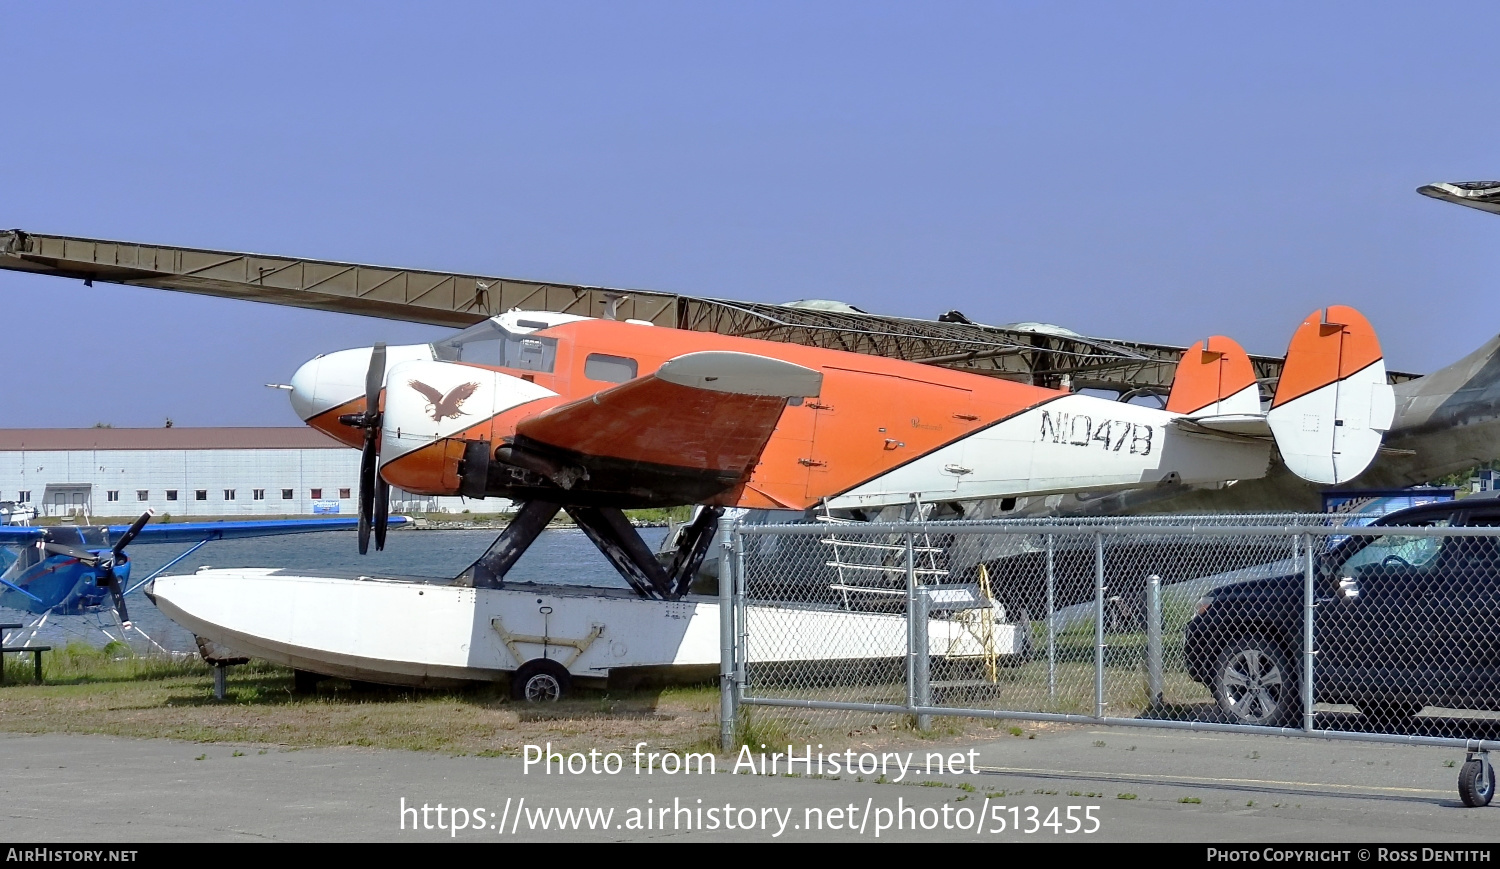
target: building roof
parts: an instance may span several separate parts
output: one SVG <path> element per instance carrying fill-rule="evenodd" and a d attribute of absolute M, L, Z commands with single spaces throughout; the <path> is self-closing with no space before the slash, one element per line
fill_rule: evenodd
<path fill-rule="evenodd" d="M 310 427 L 294 427 L 150 428 L 0 429 L 0 451 L 168 450 L 289 449 L 324 449 L 347 448 L 340 443 Z"/>

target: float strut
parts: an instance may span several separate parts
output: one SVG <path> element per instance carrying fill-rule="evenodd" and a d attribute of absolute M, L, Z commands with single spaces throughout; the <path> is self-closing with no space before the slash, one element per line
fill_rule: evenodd
<path fill-rule="evenodd" d="M 698 569 L 701 565 L 716 534 L 719 520 L 725 510 L 721 506 L 706 506 L 700 509 L 689 525 L 682 529 L 679 546 L 667 570 L 676 598 L 687 594 Z"/>
<path fill-rule="evenodd" d="M 562 507 L 556 503 L 534 500 L 523 504 L 515 516 L 485 554 L 460 576 L 457 584 L 483 588 L 499 588 L 505 576 Z"/>
<path fill-rule="evenodd" d="M 671 600 L 674 596 L 670 577 L 620 509 L 605 507 L 566 506 L 566 511 L 629 584 L 642 596 Z"/>

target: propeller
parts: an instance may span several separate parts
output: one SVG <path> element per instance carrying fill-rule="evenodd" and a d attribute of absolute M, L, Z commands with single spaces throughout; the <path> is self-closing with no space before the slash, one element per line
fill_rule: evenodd
<path fill-rule="evenodd" d="M 359 554 L 367 554 L 372 525 L 375 529 L 377 550 L 383 549 L 388 513 L 388 484 L 378 476 L 378 440 L 381 422 L 379 399 L 385 376 L 386 348 L 385 343 L 377 343 L 372 349 L 371 359 L 366 378 L 365 410 L 358 414 L 347 414 L 340 417 L 340 423 L 363 429 L 364 433 L 360 471 L 358 539 Z"/>
<path fill-rule="evenodd" d="M 123 533 L 108 552 L 94 552 L 52 542 L 43 543 L 43 549 L 47 552 L 74 558 L 86 565 L 102 569 L 102 582 L 109 589 L 123 628 L 132 628 L 124 598 L 124 593 L 115 568 L 126 561 L 124 551 L 154 514 L 154 510 L 148 509 Z"/>
<path fill-rule="evenodd" d="M 148 509 L 129 526 L 125 533 L 120 536 L 111 549 L 108 561 L 102 565 L 104 569 L 104 577 L 113 599 L 123 627 L 128 629 L 132 626 L 128 614 L 120 581 L 114 568 L 126 560 L 124 553 L 125 548 L 135 538 L 154 515 L 154 510 Z"/>
<path fill-rule="evenodd" d="M 383 551 L 388 528 L 390 487 L 388 482 L 377 474 L 374 504 L 374 532 L 376 551 Z"/>

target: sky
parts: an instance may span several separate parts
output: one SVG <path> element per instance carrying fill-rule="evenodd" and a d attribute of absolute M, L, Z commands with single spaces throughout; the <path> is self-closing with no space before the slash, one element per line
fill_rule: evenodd
<path fill-rule="evenodd" d="M 0 228 L 654 290 L 768 302 L 831 297 L 873 312 L 928 318 L 956 308 L 978 322 L 1047 321 L 1091 335 L 1187 345 L 1211 334 L 1229 334 L 1255 353 L 1281 353 L 1300 319 L 1328 303 L 1354 304 L 1376 325 L 1392 369 L 1427 372 L 1452 362 L 1500 331 L 1500 300 L 1483 265 L 1500 240 L 1500 218 L 1418 196 L 1425 182 L 1500 178 L 1500 118 L 1491 109 L 1500 74 L 1480 43 L 1500 26 L 1495 4 L 763 2 L 750 3 L 13 3 L 0 18 Z M 268 389 L 316 354 L 348 347 L 433 340 L 446 330 L 389 321 L 0 271 L 9 376 L 0 381 L 0 427 L 298 424 L 283 393 Z"/>

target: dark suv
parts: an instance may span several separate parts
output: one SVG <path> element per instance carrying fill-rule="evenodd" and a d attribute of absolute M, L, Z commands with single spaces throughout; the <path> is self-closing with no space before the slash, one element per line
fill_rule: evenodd
<path fill-rule="evenodd" d="M 1500 710 L 1500 537 L 1416 537 L 1393 528 L 1389 535 L 1350 536 L 1316 557 L 1314 579 L 1315 701 L 1356 705 L 1376 728 L 1399 728 L 1429 705 L 1466 709 Z M 1287 575 L 1226 585 L 1206 594 L 1186 628 L 1186 666 L 1191 677 L 1209 687 L 1229 719 L 1244 724 L 1291 725 L 1300 717 L 1304 608 L 1304 572 L 1297 570 Z M 1415 507 L 1383 516 L 1371 526 L 1500 527 L 1500 498 L 1471 498 Z M 1325 544 L 1315 537 L 1315 552 Z"/>

